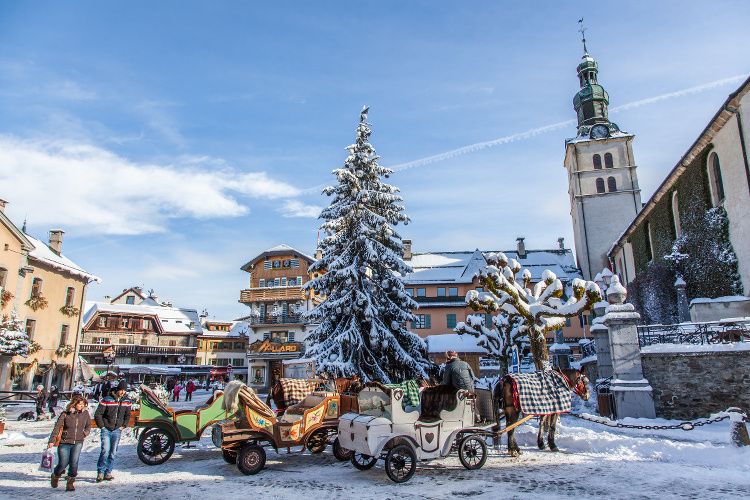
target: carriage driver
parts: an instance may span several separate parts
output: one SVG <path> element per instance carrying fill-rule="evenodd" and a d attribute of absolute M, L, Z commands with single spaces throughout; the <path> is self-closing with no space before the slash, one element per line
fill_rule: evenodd
<path fill-rule="evenodd" d="M 463 389 L 472 393 L 474 392 L 474 383 L 475 377 L 469 363 L 459 359 L 458 354 L 455 350 L 450 350 L 446 352 L 446 363 L 442 383 L 444 385 L 450 385 L 458 389 Z"/>

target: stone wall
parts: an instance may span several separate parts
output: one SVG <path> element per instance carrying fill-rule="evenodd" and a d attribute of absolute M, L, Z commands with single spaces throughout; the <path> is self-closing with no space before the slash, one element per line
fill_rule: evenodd
<path fill-rule="evenodd" d="M 733 406 L 739 407 L 746 411 L 750 410 L 750 351 L 715 351 L 711 352 L 698 352 L 642 353 L 642 363 L 645 378 L 649 381 L 652 387 L 657 416 L 670 419 L 691 419 L 705 417 Z"/>

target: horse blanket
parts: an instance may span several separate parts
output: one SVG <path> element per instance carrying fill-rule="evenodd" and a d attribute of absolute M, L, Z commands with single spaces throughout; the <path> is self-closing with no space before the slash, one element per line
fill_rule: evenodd
<path fill-rule="evenodd" d="M 279 405 L 282 409 L 298 403 L 315 390 L 320 381 L 314 380 L 283 378 L 277 380 L 281 387 L 282 397 L 282 403 Z"/>
<path fill-rule="evenodd" d="M 512 381 L 514 406 L 527 415 L 544 415 L 571 412 L 571 390 L 568 386 L 562 374 L 556 371 L 541 371 L 532 373 L 509 374 L 505 376 Z"/>
<path fill-rule="evenodd" d="M 392 384 L 385 384 L 385 387 L 402 389 L 404 393 L 402 401 L 402 406 L 418 407 L 420 404 L 420 397 L 419 386 L 415 380 L 407 380 L 403 382 Z"/>

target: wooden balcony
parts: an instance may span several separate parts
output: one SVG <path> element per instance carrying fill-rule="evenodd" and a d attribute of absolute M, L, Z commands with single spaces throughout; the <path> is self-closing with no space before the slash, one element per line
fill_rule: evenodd
<path fill-rule="evenodd" d="M 281 300 L 291 300 L 296 301 L 305 299 L 305 295 L 298 285 L 289 287 L 271 287 L 246 289 L 241 291 L 239 302 L 243 303 L 264 302 L 269 302 Z"/>
<path fill-rule="evenodd" d="M 116 356 L 120 357 L 127 356 L 178 356 L 182 354 L 186 356 L 195 356 L 198 347 L 164 346 L 143 345 L 131 344 L 80 344 L 80 354 L 85 355 L 100 355 L 104 349 L 111 347 L 115 350 Z"/>
<path fill-rule="evenodd" d="M 275 316 L 270 314 L 258 317 L 252 317 L 248 319 L 250 324 L 259 326 L 266 325 L 293 325 L 304 324 L 301 314 L 292 314 Z"/>

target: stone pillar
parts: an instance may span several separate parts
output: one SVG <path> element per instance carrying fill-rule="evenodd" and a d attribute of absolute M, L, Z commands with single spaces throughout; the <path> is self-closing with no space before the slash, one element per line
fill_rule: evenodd
<path fill-rule="evenodd" d="M 606 310 L 606 314 L 603 319 L 603 324 L 609 329 L 609 343 L 612 362 L 613 377 L 610 388 L 614 396 L 616 417 L 620 419 L 626 417 L 655 418 L 655 408 L 653 398 L 652 389 L 648 381 L 644 378 L 641 360 L 640 346 L 636 327 L 640 319 L 640 315 L 636 313 L 632 304 L 625 304 L 627 291 L 620 283 L 616 274 L 612 279 L 612 283 L 608 289 L 608 299 L 609 305 Z"/>
<path fill-rule="evenodd" d="M 592 320 L 590 330 L 596 344 L 597 356 L 598 381 L 612 377 L 612 363 L 609 342 L 609 331 L 602 321 L 607 307 L 607 303 L 602 301 L 594 304 L 594 313 L 596 317 Z"/>
<path fill-rule="evenodd" d="M 550 354 L 553 362 L 553 366 L 563 369 L 569 369 L 570 365 L 569 356 L 573 353 L 569 346 L 565 343 L 562 329 L 554 331 L 554 342 L 552 346 L 550 346 Z"/>
<path fill-rule="evenodd" d="M 674 284 L 676 290 L 677 300 L 678 319 L 680 323 L 686 322 L 690 322 L 690 317 L 689 304 L 686 291 L 686 282 L 680 277 L 678 277 Z"/>

